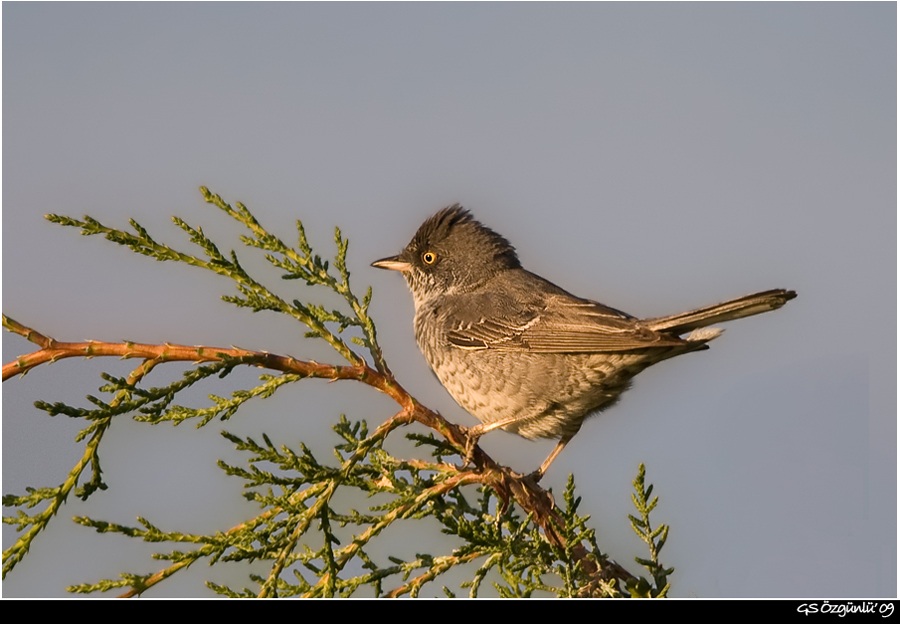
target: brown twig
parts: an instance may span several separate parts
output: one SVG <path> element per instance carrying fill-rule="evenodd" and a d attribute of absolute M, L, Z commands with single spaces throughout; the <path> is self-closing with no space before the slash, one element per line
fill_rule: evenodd
<path fill-rule="evenodd" d="M 214 362 L 230 359 L 242 364 L 299 375 L 305 377 L 338 380 L 350 379 L 362 382 L 391 397 L 401 408 L 400 412 L 380 426 L 370 439 L 381 438 L 396 427 L 415 421 L 438 432 L 457 448 L 463 450 L 467 448 L 468 438 L 466 429 L 449 422 L 439 414 L 418 403 L 390 374 L 383 374 L 367 365 L 333 365 L 301 360 L 288 356 L 233 347 L 220 347 L 138 343 L 129 341 L 117 342 L 88 341 L 64 342 L 45 335 L 4 315 L 2 326 L 41 347 L 36 351 L 19 356 L 14 361 L 3 365 L 2 380 L 23 374 L 40 365 L 71 357 L 107 357 L 138 358 L 158 364 L 171 361 Z M 479 483 L 491 487 L 506 505 L 512 499 L 541 527 L 547 539 L 556 547 L 565 548 L 564 524 L 550 493 L 540 487 L 533 478 L 519 474 L 497 463 L 477 446 L 472 454 L 473 469 L 460 472 L 457 483 Z M 625 581 L 635 579 L 633 575 L 613 561 L 594 561 L 583 546 L 578 546 L 574 554 L 587 574 L 604 580 L 619 579 Z M 189 563 L 180 562 L 158 572 L 147 580 L 143 587 L 130 590 L 122 596 L 137 595 Z M 238 531 L 243 524 L 228 531 Z"/>

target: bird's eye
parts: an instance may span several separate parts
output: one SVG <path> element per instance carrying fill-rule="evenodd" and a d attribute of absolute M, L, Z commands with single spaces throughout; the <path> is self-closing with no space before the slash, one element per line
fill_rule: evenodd
<path fill-rule="evenodd" d="M 437 259 L 437 254 L 431 251 L 427 251 L 422 254 L 422 259 L 425 264 L 430 265 L 434 264 Z"/>

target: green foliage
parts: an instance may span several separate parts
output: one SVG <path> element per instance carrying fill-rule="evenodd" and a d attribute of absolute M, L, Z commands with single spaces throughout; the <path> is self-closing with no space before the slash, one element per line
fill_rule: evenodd
<path fill-rule="evenodd" d="M 218 465 L 228 476 L 241 480 L 245 498 L 260 511 L 236 526 L 201 535 L 163 527 L 142 517 L 132 526 L 86 517 L 74 518 L 78 525 L 167 546 L 153 557 L 164 566 L 152 573 L 122 573 L 119 577 L 69 587 L 71 592 L 88 593 L 125 590 L 125 595 L 140 595 L 195 562 L 266 562 L 266 574 L 249 574 L 246 588 L 208 583 L 210 591 L 223 596 L 417 596 L 426 590 L 452 597 L 460 590 L 474 598 L 486 588 L 503 597 L 666 596 L 672 571 L 657 559 L 668 535 L 668 526 L 651 527 L 650 514 L 657 504 L 641 464 L 632 498 L 638 515 L 629 517 L 633 529 L 649 550 L 649 558 L 635 558 L 651 574 L 649 579 L 635 577 L 602 554 L 586 516 L 579 516 L 574 479 L 570 477 L 558 507 L 535 483 L 479 457 L 473 467 L 458 466 L 463 451 L 457 429 L 419 404 L 396 382 L 384 360 L 368 310 L 372 289 L 359 299 L 352 291 L 346 260 L 348 241 L 335 229 L 336 255 L 330 262 L 315 254 L 299 221 L 295 248 L 265 230 L 243 204 L 230 205 L 203 187 L 204 200 L 243 226 L 247 232 L 239 238 L 245 246 L 260 250 L 282 279 L 298 280 L 341 296 L 339 310 L 308 302 L 286 301 L 245 270 L 234 250 L 224 254 L 203 232 L 178 218 L 172 220 L 186 235 L 195 253 L 186 253 L 154 240 L 140 224 L 131 220 L 131 231 L 117 230 L 89 217 L 46 216 L 51 222 L 79 229 L 83 235 L 97 235 L 160 261 L 175 261 L 229 278 L 238 292 L 222 299 L 244 309 L 282 313 L 304 324 L 310 336 L 327 342 L 347 365 L 323 365 L 272 354 L 225 348 L 101 343 L 59 343 L 4 316 L 4 326 L 38 345 L 40 350 L 4 367 L 4 379 L 60 357 L 121 356 L 141 360 L 127 378 L 104 373 L 99 396 L 88 396 L 89 408 L 40 401 L 35 406 L 48 414 L 82 419 L 85 425 L 75 440 L 84 444 L 83 454 L 58 486 L 28 488 L 24 495 L 4 495 L 3 505 L 17 511 L 3 521 L 16 527 L 20 537 L 3 554 L 3 576 L 11 571 L 72 493 L 85 500 L 105 489 L 98 450 L 105 433 L 117 417 L 127 416 L 146 424 L 194 422 L 199 427 L 234 417 L 249 402 L 270 397 L 282 387 L 313 377 L 361 381 L 396 400 L 402 410 L 370 432 L 366 422 L 342 417 L 335 427 L 334 458 L 320 459 L 307 447 L 276 446 L 264 432 L 257 439 L 221 433 L 246 460 Z M 232 390 L 229 396 L 209 395 L 207 405 L 192 408 L 175 402 L 186 390 L 205 380 L 227 377 L 246 364 L 269 369 L 252 388 Z M 411 525 L 433 527 L 448 538 L 429 542 L 445 551 L 383 554 L 386 531 Z M 431 452 L 428 460 L 397 457 L 384 450 L 384 442 L 398 427 L 416 420 L 434 429 L 432 434 L 407 433 L 409 440 Z M 192 363 L 180 377 L 161 387 L 144 386 L 143 379 L 152 368 L 175 361 Z M 441 583 L 451 570 L 467 578 L 454 590 Z"/>
<path fill-rule="evenodd" d="M 638 557 L 634 559 L 649 571 L 653 583 L 642 577 L 633 583 L 628 583 L 628 589 L 634 597 L 665 597 L 669 589 L 668 576 L 674 572 L 674 568 L 666 568 L 659 562 L 659 554 L 668 538 L 669 526 L 664 524 L 654 528 L 650 521 L 650 514 L 658 503 L 658 497 L 650 498 L 653 488 L 652 484 L 645 486 L 645 464 L 640 464 L 638 474 L 633 482 L 635 492 L 632 495 L 632 501 L 640 516 L 629 515 L 629 520 L 634 531 L 647 546 L 650 553 L 650 559 Z"/>

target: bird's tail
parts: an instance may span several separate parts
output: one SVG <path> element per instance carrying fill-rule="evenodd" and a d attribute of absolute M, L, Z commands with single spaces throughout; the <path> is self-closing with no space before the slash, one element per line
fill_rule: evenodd
<path fill-rule="evenodd" d="M 655 331 L 679 335 L 714 324 L 750 316 L 778 309 L 790 300 L 796 297 L 796 291 L 781 289 L 775 289 L 741 297 L 733 300 L 674 315 L 643 320 L 645 324 Z M 706 341 L 716 336 L 707 337 L 703 331 L 694 331 L 694 335 L 690 336 L 687 340 L 693 340 L 695 336 Z"/>

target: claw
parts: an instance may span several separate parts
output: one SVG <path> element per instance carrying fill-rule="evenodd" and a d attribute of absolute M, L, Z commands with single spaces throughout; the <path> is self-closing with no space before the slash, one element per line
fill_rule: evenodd
<path fill-rule="evenodd" d="M 541 480 L 544 474 L 539 468 L 524 477 L 524 480 L 530 481 L 537 485 Z"/>

